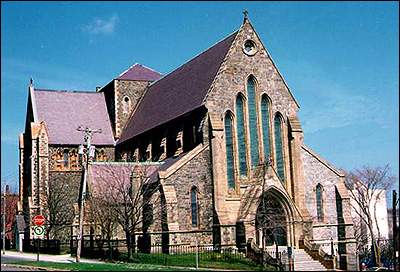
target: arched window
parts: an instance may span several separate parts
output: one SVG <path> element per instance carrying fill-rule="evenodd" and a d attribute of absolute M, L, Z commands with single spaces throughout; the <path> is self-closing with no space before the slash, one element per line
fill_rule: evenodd
<path fill-rule="evenodd" d="M 198 199 L 196 186 L 191 189 L 191 213 L 192 223 L 192 227 L 197 227 L 199 222 L 198 217 Z"/>
<path fill-rule="evenodd" d="M 249 119 L 250 141 L 251 160 L 251 164 L 252 166 L 256 166 L 258 164 L 259 160 L 259 154 L 258 145 L 259 147 L 257 128 L 257 122 L 256 99 L 256 84 L 255 80 L 253 76 L 249 76 L 247 83 L 248 105 Z"/>
<path fill-rule="evenodd" d="M 270 128 L 269 124 L 270 124 L 269 103 L 269 101 L 268 96 L 264 95 L 262 96 L 261 105 L 262 126 L 263 131 L 263 135 L 264 155 L 265 161 L 268 161 L 271 154 L 270 153 Z"/>
<path fill-rule="evenodd" d="M 318 184 L 316 187 L 316 195 L 317 213 L 317 217 L 318 221 L 323 221 L 324 214 L 323 211 L 323 188 L 321 184 Z"/>
<path fill-rule="evenodd" d="M 70 154 L 69 155 L 70 164 L 70 168 L 74 170 L 78 169 L 78 164 L 79 162 L 78 157 L 78 153 L 77 155 L 76 150 L 71 150 Z"/>
<path fill-rule="evenodd" d="M 63 168 L 65 169 L 69 167 L 69 151 L 68 149 L 64 149 L 63 154 Z"/>
<path fill-rule="evenodd" d="M 280 115 L 276 114 L 274 119 L 275 139 L 275 152 L 276 156 L 275 156 L 277 164 L 277 173 L 281 180 L 281 182 L 283 182 L 285 178 L 284 169 L 284 158 L 283 153 L 282 132 L 282 119 Z"/>
<path fill-rule="evenodd" d="M 100 161 L 105 161 L 107 160 L 107 156 L 104 149 L 100 149 L 97 153 L 96 151 L 96 161 L 102 162 Z"/>
<path fill-rule="evenodd" d="M 246 176 L 247 174 L 247 166 L 246 145 L 245 123 L 244 118 L 244 100 L 242 96 L 238 94 L 236 101 L 237 126 L 237 136 L 238 144 L 239 168 L 239 172 L 241 176 Z"/>
<path fill-rule="evenodd" d="M 234 175 L 234 160 L 233 155 L 234 151 L 233 148 L 232 121 L 232 117 L 231 113 L 228 112 L 225 116 L 225 133 L 226 151 L 227 171 L 227 175 L 228 187 L 233 189 L 235 188 Z"/>
<path fill-rule="evenodd" d="M 125 96 L 123 99 L 122 106 L 123 104 L 123 113 L 129 113 L 130 109 L 130 101 L 129 97 Z"/>

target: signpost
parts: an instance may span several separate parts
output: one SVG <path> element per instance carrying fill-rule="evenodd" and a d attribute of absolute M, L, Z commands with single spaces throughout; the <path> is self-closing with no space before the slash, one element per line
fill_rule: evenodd
<path fill-rule="evenodd" d="M 42 215 L 37 215 L 33 217 L 32 221 L 35 226 L 43 226 L 45 222 L 45 217 Z"/>
<path fill-rule="evenodd" d="M 32 227 L 33 237 L 36 242 L 37 246 L 37 261 L 39 261 L 39 260 L 40 240 L 43 239 L 46 233 L 44 224 L 46 220 L 44 216 L 39 214 L 39 215 L 34 216 L 32 220 L 33 225 Z"/>

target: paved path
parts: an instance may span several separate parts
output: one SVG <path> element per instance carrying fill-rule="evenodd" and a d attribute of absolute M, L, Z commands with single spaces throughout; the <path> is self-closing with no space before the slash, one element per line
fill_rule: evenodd
<path fill-rule="evenodd" d="M 31 253 L 10 251 L 6 251 L 4 255 L 2 253 L 1 256 L 1 263 L 7 262 L 7 260 L 17 260 L 36 261 L 37 259 L 37 254 L 35 253 Z M 70 257 L 72 256 L 68 254 L 62 255 L 55 255 L 43 254 L 39 254 L 39 260 L 42 261 L 53 262 L 66 263 L 70 263 L 75 262 L 75 257 Z M 104 263 L 104 262 L 96 260 L 91 259 L 87 259 L 81 258 L 81 262 L 84 263 Z"/>

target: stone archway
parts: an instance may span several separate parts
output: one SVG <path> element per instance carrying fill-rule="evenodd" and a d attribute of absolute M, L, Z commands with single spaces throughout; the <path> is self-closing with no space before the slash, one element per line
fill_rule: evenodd
<path fill-rule="evenodd" d="M 284 196 L 278 191 L 272 188 L 265 192 L 260 197 L 255 215 L 256 243 L 261 247 L 264 240 L 264 246 L 271 246 L 276 243 L 279 246 L 284 246 L 291 245 L 293 241 L 293 215 L 291 209 Z"/>

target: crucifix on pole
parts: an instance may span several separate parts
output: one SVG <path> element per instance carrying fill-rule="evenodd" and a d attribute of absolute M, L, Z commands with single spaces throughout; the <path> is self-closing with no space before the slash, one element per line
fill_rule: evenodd
<path fill-rule="evenodd" d="M 95 150 L 94 146 L 91 145 L 91 142 L 93 133 L 101 133 L 102 131 L 101 129 L 93 130 L 87 126 L 84 130 L 80 125 L 76 130 L 84 132 L 84 143 L 79 146 L 79 155 L 82 155 L 82 161 L 81 161 L 83 172 L 83 180 L 81 189 L 79 211 L 80 211 L 79 220 L 79 227 L 78 240 L 76 258 L 76 262 L 80 262 L 80 258 L 82 245 L 83 227 L 84 205 L 86 194 L 87 170 L 89 162 L 94 156 Z"/>

